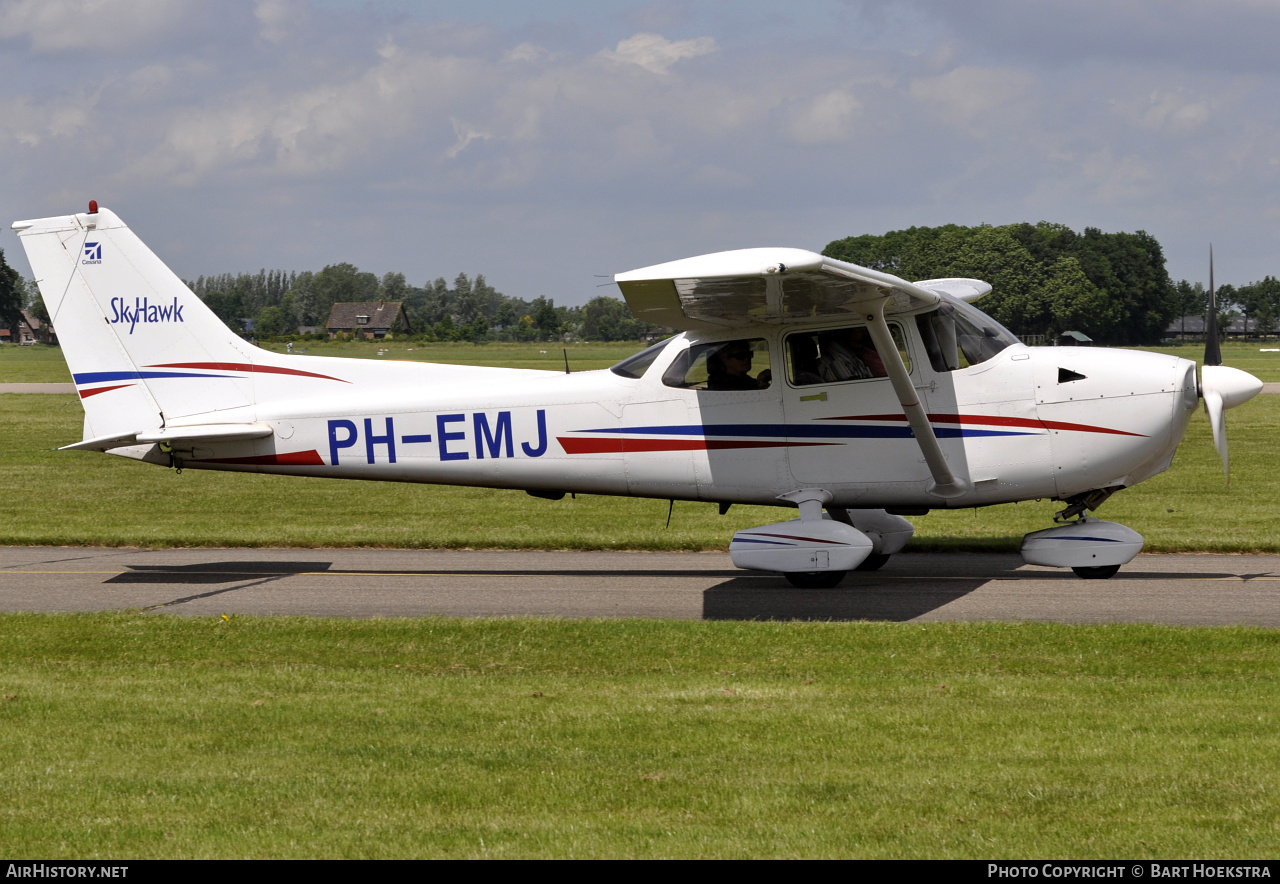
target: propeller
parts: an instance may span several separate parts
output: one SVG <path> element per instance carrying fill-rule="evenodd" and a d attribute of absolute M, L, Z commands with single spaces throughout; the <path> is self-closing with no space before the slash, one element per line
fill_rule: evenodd
<path fill-rule="evenodd" d="M 1230 480 L 1228 447 L 1225 424 L 1225 410 L 1245 403 L 1261 392 L 1263 385 L 1261 381 L 1247 372 L 1223 366 L 1217 330 L 1217 315 L 1213 276 L 1213 250 L 1210 246 L 1210 261 L 1209 291 L 1205 354 L 1200 377 L 1200 393 L 1210 420 L 1214 444 L 1222 460 L 1227 485 Z"/>

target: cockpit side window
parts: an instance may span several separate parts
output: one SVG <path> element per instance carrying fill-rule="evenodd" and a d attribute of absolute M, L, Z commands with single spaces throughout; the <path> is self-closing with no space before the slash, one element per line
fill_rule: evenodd
<path fill-rule="evenodd" d="M 663 376 L 663 383 L 667 386 L 688 389 L 718 391 L 740 391 L 766 389 L 772 384 L 768 343 L 765 339 L 745 339 L 726 342 L 695 344 L 676 357 Z"/>
<path fill-rule="evenodd" d="M 789 380 L 794 387 L 888 377 L 883 359 L 875 345 L 866 326 L 800 332 L 788 336 L 785 345 Z M 909 373 L 910 361 L 901 327 L 892 322 L 889 327 L 902 359 Z"/>
<path fill-rule="evenodd" d="M 625 378 L 638 379 L 643 376 L 646 371 L 663 351 L 672 339 L 668 338 L 654 344 L 611 367 L 611 371 Z"/>
<path fill-rule="evenodd" d="M 1009 346 L 1018 343 L 1018 339 L 998 323 L 975 308 L 959 300 L 944 296 L 945 300 L 936 310 L 916 316 L 917 326 L 933 369 L 939 372 L 955 371 L 985 362 Z"/>

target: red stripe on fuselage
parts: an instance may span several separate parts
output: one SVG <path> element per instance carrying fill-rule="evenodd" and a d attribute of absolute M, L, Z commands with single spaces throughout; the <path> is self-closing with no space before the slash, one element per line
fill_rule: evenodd
<path fill-rule="evenodd" d="M 201 362 L 197 363 L 185 363 L 150 365 L 146 368 L 176 368 L 235 371 L 257 373 L 277 374 L 333 380 L 345 383 L 351 382 L 325 375 L 298 370 L 271 366 L 248 364 L 213 362 Z"/>
<path fill-rule="evenodd" d="M 586 454 L 678 451 L 804 447 L 837 444 L 837 443 L 736 440 L 621 438 L 580 438 L 556 437 L 566 454 Z"/>
<path fill-rule="evenodd" d="M 322 466 L 326 463 L 316 450 L 280 454 L 227 458 L 192 459 L 192 462 L 256 465 L 291 466 Z"/>
<path fill-rule="evenodd" d="M 97 394 L 132 386 L 134 384 L 122 384 L 106 387 L 102 387 L 83 391 L 79 391 L 80 398 L 85 399 Z"/>
<path fill-rule="evenodd" d="M 1065 422 L 998 416 L 947 414 L 937 414 L 931 413 L 927 415 L 931 423 L 947 423 L 972 426 L 996 426 L 1071 431 L 1144 437 L 1140 434 L 1103 427 Z M 821 418 L 819 420 L 860 421 L 884 421 L 907 422 L 906 416 L 901 413 L 858 415 Z"/>

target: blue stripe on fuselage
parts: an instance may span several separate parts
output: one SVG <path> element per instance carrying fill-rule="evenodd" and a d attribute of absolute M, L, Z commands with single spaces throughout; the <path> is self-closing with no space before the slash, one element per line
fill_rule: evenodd
<path fill-rule="evenodd" d="M 710 425 L 681 425 L 617 428 L 604 428 L 576 431 L 583 433 L 607 433 L 612 434 L 729 437 L 828 438 L 844 439 L 865 438 L 914 438 L 909 426 L 853 426 L 806 424 L 800 425 L 776 424 L 714 424 Z M 934 427 L 935 436 L 942 438 L 1037 435 L 1033 432 L 1010 430 L 993 430 L 952 427 Z"/>
<path fill-rule="evenodd" d="M 149 372 L 127 371 L 115 371 L 113 372 L 95 372 L 76 374 L 72 378 L 77 385 L 112 381 L 149 379 L 158 378 L 207 378 L 234 379 L 238 376 L 233 375 L 181 372 Z"/>

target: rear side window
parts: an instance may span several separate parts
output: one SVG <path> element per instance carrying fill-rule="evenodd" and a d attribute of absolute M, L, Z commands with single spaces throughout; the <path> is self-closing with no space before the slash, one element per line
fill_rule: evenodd
<path fill-rule="evenodd" d="M 883 359 L 864 325 L 791 334 L 786 341 L 788 377 L 792 385 L 800 386 L 888 377 Z M 888 326 L 909 373 L 911 364 L 901 329 L 895 322 Z"/>
<path fill-rule="evenodd" d="M 672 338 L 667 338 L 641 351 L 611 367 L 611 371 L 623 377 L 631 379 L 640 379 L 665 348 Z"/>

